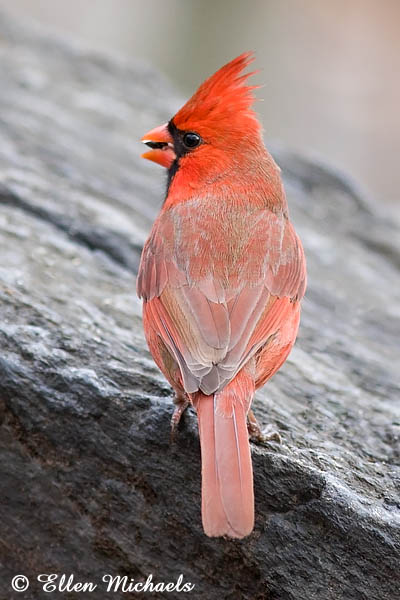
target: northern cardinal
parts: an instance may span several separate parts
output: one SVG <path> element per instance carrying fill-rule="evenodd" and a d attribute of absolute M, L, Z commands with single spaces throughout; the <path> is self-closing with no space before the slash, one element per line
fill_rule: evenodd
<path fill-rule="evenodd" d="M 250 407 L 255 390 L 264 384 L 284 363 L 296 339 L 300 315 L 300 302 L 306 287 L 306 267 L 302 245 L 290 221 L 279 169 L 263 144 L 260 125 L 252 108 L 254 86 L 247 85 L 248 74 L 242 72 L 253 59 L 252 53 L 245 53 L 224 66 L 202 84 L 192 97 L 169 122 L 148 132 L 141 140 L 151 149 L 142 156 L 169 169 L 166 198 L 143 250 L 137 281 L 137 293 L 143 300 L 143 316 L 145 335 L 153 358 L 175 391 L 175 411 L 172 418 L 172 430 L 176 428 L 183 411 L 191 403 L 197 412 L 202 456 L 202 522 L 206 535 L 241 538 L 250 534 L 254 526 L 254 495 L 249 433 L 262 434 Z"/>

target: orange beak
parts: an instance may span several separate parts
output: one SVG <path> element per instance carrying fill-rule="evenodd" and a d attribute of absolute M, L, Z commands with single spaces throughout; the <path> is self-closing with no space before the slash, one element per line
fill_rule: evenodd
<path fill-rule="evenodd" d="M 150 131 L 141 138 L 141 141 L 151 148 L 151 150 L 142 154 L 142 157 L 157 163 L 167 168 L 171 166 L 176 157 L 173 146 L 173 139 L 168 130 L 168 123 L 155 128 Z"/>

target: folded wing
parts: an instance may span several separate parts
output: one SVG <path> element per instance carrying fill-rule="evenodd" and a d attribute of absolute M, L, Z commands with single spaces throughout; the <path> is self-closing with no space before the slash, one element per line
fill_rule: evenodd
<path fill-rule="evenodd" d="M 249 207 L 235 207 L 235 211 L 229 211 L 208 199 L 188 201 L 161 214 L 143 251 L 137 283 L 138 295 L 144 298 L 146 315 L 179 365 L 185 389 L 189 394 L 199 390 L 208 395 L 223 389 L 248 360 L 278 332 L 289 301 L 296 302 L 303 296 L 305 288 L 305 264 L 302 246 L 291 224 L 283 214 L 276 214 L 268 210 Z"/>

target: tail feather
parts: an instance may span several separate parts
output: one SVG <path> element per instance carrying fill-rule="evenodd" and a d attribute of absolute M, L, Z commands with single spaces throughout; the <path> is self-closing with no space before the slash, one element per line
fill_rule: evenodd
<path fill-rule="evenodd" d="M 253 390 L 245 389 L 247 397 L 243 397 L 244 386 L 237 385 L 236 378 L 226 388 L 213 396 L 207 396 L 201 393 L 195 394 L 194 403 L 198 415 L 202 458 L 202 517 L 204 530 L 207 535 L 213 537 L 226 535 L 235 538 L 242 538 L 251 533 L 254 525 L 254 499 L 252 466 L 247 427 L 247 414 Z"/>

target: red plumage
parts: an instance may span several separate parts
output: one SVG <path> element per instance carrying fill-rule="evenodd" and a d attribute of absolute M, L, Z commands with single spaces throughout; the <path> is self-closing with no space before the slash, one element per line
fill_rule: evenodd
<path fill-rule="evenodd" d="M 247 53 L 227 64 L 205 82 L 167 125 L 151 131 L 144 139 L 153 149 L 144 156 L 170 168 L 170 181 L 166 199 L 143 250 L 137 283 L 138 295 L 143 298 L 143 316 L 145 333 L 153 358 L 176 392 L 178 406 L 173 421 L 175 426 L 184 407 L 191 401 L 198 415 L 202 458 L 202 514 L 204 530 L 210 536 L 226 535 L 239 538 L 249 534 L 254 526 L 253 480 L 247 422 L 254 391 L 268 380 L 283 364 L 296 338 L 300 314 L 300 302 L 306 287 L 306 269 L 302 245 L 289 220 L 286 201 L 279 170 L 262 143 L 259 124 L 251 108 L 253 87 L 246 85 L 248 75 L 240 74 L 253 58 Z"/>

